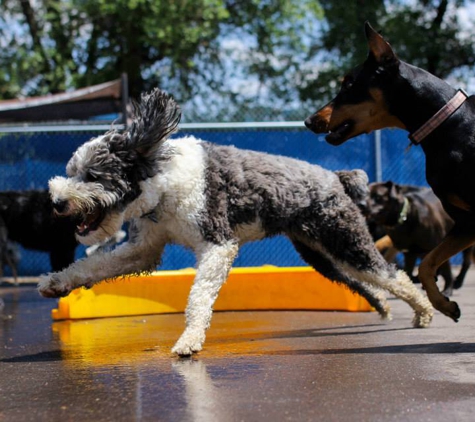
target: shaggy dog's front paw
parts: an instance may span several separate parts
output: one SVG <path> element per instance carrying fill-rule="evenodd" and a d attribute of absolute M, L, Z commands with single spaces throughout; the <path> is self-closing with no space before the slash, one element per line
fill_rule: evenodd
<path fill-rule="evenodd" d="M 57 298 L 66 296 L 72 291 L 71 287 L 62 282 L 57 274 L 56 273 L 41 276 L 38 285 L 38 290 L 41 295 L 48 298 Z"/>
<path fill-rule="evenodd" d="M 183 357 L 190 356 L 194 353 L 201 351 L 204 340 L 199 336 L 187 335 L 183 334 L 172 349 L 172 352 L 178 355 Z"/>

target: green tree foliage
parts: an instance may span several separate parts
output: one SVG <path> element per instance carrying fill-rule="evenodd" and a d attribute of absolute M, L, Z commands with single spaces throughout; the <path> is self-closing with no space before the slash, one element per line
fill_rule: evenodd
<path fill-rule="evenodd" d="M 319 0 L 326 16 L 321 38 L 316 37 L 307 57 L 308 62 L 316 63 L 313 67 L 304 69 L 299 76 L 303 82 L 298 88 L 303 101 L 311 102 L 319 99 L 328 100 L 337 90 L 339 79 L 343 73 L 364 60 L 367 54 L 367 46 L 364 36 L 363 22 L 367 20 L 388 39 L 400 58 L 405 61 L 425 69 L 441 78 L 448 78 L 459 70 L 463 70 L 461 83 L 462 87 L 469 77 L 475 76 L 474 66 L 475 62 L 475 24 L 462 29 L 459 18 L 461 7 L 474 3 L 470 0 L 427 0 L 405 1 L 363 0 L 339 2 L 332 0 Z"/>
<path fill-rule="evenodd" d="M 465 79 L 474 73 L 475 25 L 460 29 L 459 10 L 474 0 L 317 0 L 0 0 L 0 98 L 11 98 L 59 92 L 116 79 L 124 72 L 128 73 L 131 95 L 136 96 L 142 91 L 158 86 L 171 92 L 185 108 L 185 121 L 208 121 L 300 119 L 335 94 L 342 73 L 366 58 L 367 50 L 363 29 L 364 21 L 368 20 L 388 38 L 402 59 L 422 67 L 443 78 L 458 76 Z"/>
<path fill-rule="evenodd" d="M 20 95 L 33 95 L 62 91 L 68 88 L 85 86 L 117 78 L 124 72 L 128 74 L 130 90 L 133 96 L 152 86 L 171 85 L 180 91 L 176 94 L 184 100 L 200 92 L 196 82 L 220 85 L 215 79 L 221 65 L 219 40 L 228 33 L 238 29 L 243 36 L 252 36 L 253 52 L 270 58 L 274 50 L 284 43 L 296 44 L 298 37 L 287 30 L 292 23 L 297 23 L 305 12 L 318 17 L 318 3 L 306 0 L 93 0 L 1 0 L 0 30 L 5 37 L 7 49 L 0 53 L 0 64 L 9 70 L 0 74 L 0 93 L 5 98 Z M 249 62 L 245 73 L 265 74 L 269 66 L 266 60 Z"/>

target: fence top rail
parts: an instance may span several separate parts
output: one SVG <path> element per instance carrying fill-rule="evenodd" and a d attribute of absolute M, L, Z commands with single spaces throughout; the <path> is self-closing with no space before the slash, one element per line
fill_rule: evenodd
<path fill-rule="evenodd" d="M 178 126 L 182 129 L 194 130 L 199 129 L 230 129 L 253 128 L 305 128 L 303 121 L 283 121 L 279 122 L 277 121 L 275 122 L 232 122 L 228 123 L 220 122 L 212 123 L 214 122 L 206 123 L 183 123 Z"/>
<path fill-rule="evenodd" d="M 102 124 L 92 125 L 48 125 L 26 126 L 0 126 L 0 133 L 22 133 L 45 132 L 76 132 L 99 131 L 105 131 L 113 129 L 122 130 L 125 126 L 121 124 Z M 250 122 L 212 123 L 183 123 L 179 125 L 179 129 L 190 130 L 225 129 L 253 129 L 268 128 L 272 129 L 287 128 L 304 128 L 304 123 L 300 121 L 285 121 L 283 122 Z"/>
<path fill-rule="evenodd" d="M 103 124 L 99 125 L 53 125 L 23 126 L 0 126 L 0 134 L 5 133 L 22 133 L 45 132 L 76 132 L 99 131 L 107 131 L 113 128 L 119 130 L 124 129 L 124 125 L 112 125 Z"/>

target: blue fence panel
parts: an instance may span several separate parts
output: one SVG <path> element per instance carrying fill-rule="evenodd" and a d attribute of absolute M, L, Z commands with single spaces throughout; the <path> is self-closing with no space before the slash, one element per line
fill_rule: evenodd
<path fill-rule="evenodd" d="M 427 186 L 425 175 L 425 156 L 421 147 L 413 146 L 409 147 L 409 142 L 406 131 L 398 130 L 383 130 L 381 133 L 382 157 L 383 181 L 390 180 L 400 184 L 410 184 L 418 186 Z"/>
<path fill-rule="evenodd" d="M 180 136 L 191 135 L 204 140 L 224 145 L 233 145 L 237 147 L 292 157 L 314 163 L 331 170 L 337 170 L 361 168 L 373 177 L 375 173 L 374 144 L 374 135 L 362 135 L 355 139 L 348 141 L 345 145 L 338 148 L 332 146 L 325 141 L 324 136 L 317 136 L 308 130 L 298 129 L 289 129 L 283 130 L 267 129 L 244 130 L 211 131 L 181 131 Z"/>

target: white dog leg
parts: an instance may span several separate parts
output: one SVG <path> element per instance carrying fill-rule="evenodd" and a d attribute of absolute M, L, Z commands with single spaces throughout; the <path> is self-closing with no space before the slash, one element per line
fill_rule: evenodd
<path fill-rule="evenodd" d="M 225 244 L 218 245 L 210 244 L 197 253 L 198 265 L 197 272 L 188 300 L 187 308 L 185 312 L 186 320 L 186 326 L 185 330 L 171 351 L 181 356 L 186 356 L 190 355 L 194 352 L 200 351 L 204 342 L 206 329 L 209 327 L 212 314 L 212 308 L 217 297 L 220 289 L 226 280 L 230 269 L 238 251 L 238 244 L 232 241 L 230 241 Z"/>
<path fill-rule="evenodd" d="M 45 297 L 59 297 L 66 296 L 74 289 L 80 287 L 91 287 L 95 284 L 105 279 L 109 279 L 124 275 L 138 273 L 144 271 L 150 271 L 158 264 L 165 245 L 164 239 L 162 243 L 156 241 L 152 244 L 144 242 L 138 243 L 126 243 L 120 246 L 116 249 L 107 253 L 98 253 L 74 263 L 64 270 L 56 273 L 50 273 L 41 277 L 38 285 L 38 289 L 41 295 Z"/>

